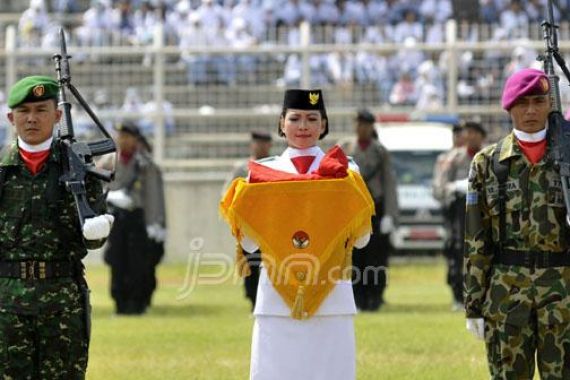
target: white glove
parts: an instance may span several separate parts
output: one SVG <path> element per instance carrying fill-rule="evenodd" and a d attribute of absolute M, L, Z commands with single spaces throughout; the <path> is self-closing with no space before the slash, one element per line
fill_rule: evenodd
<path fill-rule="evenodd" d="M 107 198 L 107 202 L 116 207 L 127 210 L 131 209 L 133 205 L 133 199 L 128 195 L 124 189 L 120 189 L 122 190 L 109 191 Z"/>
<path fill-rule="evenodd" d="M 394 222 L 393 217 L 389 215 L 385 215 L 381 220 L 380 225 L 380 233 L 383 234 L 388 234 L 392 232 L 393 232 L 395 225 L 394 227 Z"/>
<path fill-rule="evenodd" d="M 466 320 L 466 329 L 472 333 L 476 338 L 480 340 L 484 340 L 484 319 L 482 318 L 469 318 L 467 319 Z"/>
<path fill-rule="evenodd" d="M 154 224 L 146 226 L 146 229 L 148 237 L 158 243 L 161 243 L 165 241 L 166 237 L 166 229 L 157 223 Z"/>
<path fill-rule="evenodd" d="M 250 238 L 248 236 L 244 235 L 241 240 L 240 244 L 245 251 L 249 253 L 254 253 L 259 249 L 259 245 L 254 241 Z"/>
<path fill-rule="evenodd" d="M 98 240 L 106 238 L 109 235 L 114 219 L 113 215 L 107 214 L 96 216 L 96 217 L 86 219 L 83 225 L 83 236 L 88 240 Z"/>
<path fill-rule="evenodd" d="M 468 188 L 468 180 L 466 177 L 465 179 L 459 180 L 454 181 L 455 187 L 455 191 L 456 191 L 463 194 L 467 194 Z"/>
<path fill-rule="evenodd" d="M 357 239 L 354 243 L 354 247 L 358 249 L 361 249 L 368 245 L 368 244 L 370 240 L 370 233 L 367 233 Z"/>

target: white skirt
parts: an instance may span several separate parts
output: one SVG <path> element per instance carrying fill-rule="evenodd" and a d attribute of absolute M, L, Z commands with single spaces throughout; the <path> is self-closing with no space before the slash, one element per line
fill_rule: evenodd
<path fill-rule="evenodd" d="M 315 316 L 306 320 L 297 320 L 287 317 L 257 315 L 255 319 L 253 331 L 250 376 L 250 380 L 351 380 L 355 379 L 356 368 L 354 323 L 352 315 L 322 316 Z"/>

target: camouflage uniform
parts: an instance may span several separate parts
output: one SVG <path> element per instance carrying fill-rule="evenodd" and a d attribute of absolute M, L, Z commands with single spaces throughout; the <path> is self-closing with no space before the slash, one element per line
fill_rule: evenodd
<path fill-rule="evenodd" d="M 492 157 L 496 144 L 485 149 L 475 156 L 471 167 L 467 200 L 465 266 L 465 298 L 467 318 L 485 318 L 485 335 L 489 366 L 493 379 L 533 379 L 536 351 L 539 371 L 542 379 L 570 379 L 570 267 L 543 264 L 522 266 L 498 264 L 499 221 L 498 180 L 493 170 Z M 510 162 L 509 173 L 506 185 L 505 224 L 503 251 L 511 250 L 521 255 L 534 250 L 536 262 L 542 262 L 545 256 L 566 255 L 570 245 L 570 229 L 565 223 L 566 210 L 564 205 L 560 179 L 547 152 L 543 159 L 535 165 L 530 165 L 516 142 L 512 133 L 504 139 L 499 158 L 501 162 Z"/>
<path fill-rule="evenodd" d="M 433 191 L 433 195 L 440 203 L 444 212 L 445 219 L 448 235 L 445 248 L 445 255 L 448 261 L 448 272 L 447 281 L 451 288 L 455 302 L 463 303 L 463 266 L 465 206 L 465 194 L 457 191 L 450 186 L 454 181 L 466 179 L 468 176 L 470 166 L 472 159 L 467 147 L 458 147 L 440 155 L 436 163 L 436 170 L 434 170 Z"/>
<path fill-rule="evenodd" d="M 45 167 L 33 177 L 19 156 L 17 144 L 15 143 L 0 155 L 0 168 L 4 173 L 4 184 L 0 188 L 0 262 L 12 262 L 33 261 L 54 264 L 66 263 L 73 274 L 44 279 L 0 277 L 0 379 L 84 379 L 87 365 L 89 338 L 89 300 L 81 260 L 87 253 L 87 249 L 99 248 L 104 241 L 84 241 L 77 217 L 77 213 L 73 197 L 59 183 L 60 170 L 59 154 L 53 147 Z M 88 179 L 86 185 L 88 200 L 96 213 L 105 211 L 100 181 Z M 41 275 L 39 263 L 35 275 Z"/>

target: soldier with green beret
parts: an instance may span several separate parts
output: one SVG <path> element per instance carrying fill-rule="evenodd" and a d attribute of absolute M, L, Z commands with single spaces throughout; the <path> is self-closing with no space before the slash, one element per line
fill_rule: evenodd
<path fill-rule="evenodd" d="M 464 280 L 467 329 L 486 343 L 488 363 L 492 379 L 533 379 L 536 366 L 542 379 L 570 379 L 570 228 L 565 221 L 566 214 L 560 177 L 552 159 L 551 150 L 546 138 L 547 120 L 551 108 L 549 81 L 543 71 L 532 69 L 523 69 L 513 74 L 505 83 L 501 105 L 509 113 L 514 131 L 497 143 L 484 149 L 474 157 L 469 174 L 466 201 L 465 275 Z"/>
<path fill-rule="evenodd" d="M 99 216 L 87 219 L 83 226 L 80 225 L 73 197 L 60 181 L 62 171 L 59 151 L 53 137 L 54 126 L 63 115 L 57 106 L 58 83 L 50 77 L 29 76 L 12 85 L 8 98 L 8 119 L 15 128 L 17 139 L 0 153 L 0 379 L 83 379 L 86 373 L 90 328 L 88 291 L 81 261 L 87 254 L 87 250 L 101 247 L 110 230 L 113 216 L 106 215 L 101 183 L 89 177 L 85 185 L 89 204 Z"/>

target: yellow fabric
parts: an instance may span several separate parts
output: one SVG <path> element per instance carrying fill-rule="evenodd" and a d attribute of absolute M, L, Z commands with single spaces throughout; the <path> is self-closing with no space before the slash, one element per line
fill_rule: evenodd
<path fill-rule="evenodd" d="M 235 179 L 221 201 L 220 211 L 232 229 L 232 233 L 239 241 L 245 234 L 259 244 L 262 254 L 262 261 L 275 288 L 292 311 L 292 317 L 298 319 L 312 317 L 338 280 L 351 278 L 351 257 L 354 240 L 371 231 L 371 218 L 374 213 L 374 203 L 360 175 L 349 170 L 349 175 L 341 179 L 308 180 L 283 182 L 248 183 L 242 178 Z M 309 235 L 309 246 L 296 249 L 292 238 L 299 230 Z M 237 258 L 238 271 L 244 275 L 242 256 L 240 251 Z"/>

